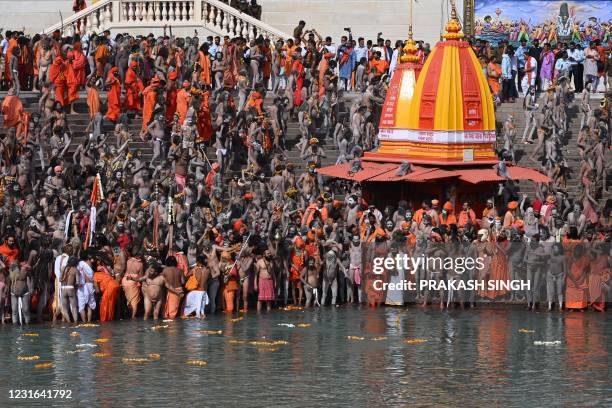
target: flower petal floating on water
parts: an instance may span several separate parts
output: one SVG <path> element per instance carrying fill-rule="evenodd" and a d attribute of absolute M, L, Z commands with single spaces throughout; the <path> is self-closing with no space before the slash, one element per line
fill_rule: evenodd
<path fill-rule="evenodd" d="M 296 326 L 299 328 L 307 328 L 311 326 L 311 324 L 309 323 L 301 323 Z"/>
<path fill-rule="evenodd" d="M 82 324 L 80 324 L 74 327 L 78 328 L 82 328 L 97 327 L 99 326 L 99 324 L 85 323 L 84 323 Z"/>
<path fill-rule="evenodd" d="M 281 310 L 286 311 L 295 311 L 302 310 L 305 308 L 301 306 L 288 305 Z"/>
<path fill-rule="evenodd" d="M 148 356 L 150 359 L 155 359 L 153 360 L 160 359 L 160 354 L 154 353 L 149 353 Z"/>
<path fill-rule="evenodd" d="M 31 361 L 38 360 L 40 357 L 36 355 L 32 356 L 18 356 L 18 358 L 17 359 L 21 361 Z"/>
<path fill-rule="evenodd" d="M 34 367 L 37 369 L 52 368 L 54 367 L 54 364 L 52 363 L 38 363 L 37 365 L 36 363 Z"/>
<path fill-rule="evenodd" d="M 155 330 L 153 331 L 166 329 L 170 326 L 168 325 L 157 325 L 152 327 L 151 326 L 151 330 Z"/>
<path fill-rule="evenodd" d="M 109 353 L 100 352 L 97 352 L 92 354 L 92 356 L 99 358 L 106 358 L 111 356 L 111 354 Z"/>
<path fill-rule="evenodd" d="M 290 323 L 280 323 L 276 325 L 278 326 L 282 326 L 290 328 L 294 328 L 295 326 L 294 324 Z"/>
<path fill-rule="evenodd" d="M 217 335 L 222 334 L 222 330 L 197 330 L 194 332 L 202 334 L 214 335 Z"/>
<path fill-rule="evenodd" d="M 238 318 L 233 318 L 228 321 L 232 322 L 236 322 L 240 321 L 244 319 L 244 317 L 236 317 Z"/>
<path fill-rule="evenodd" d="M 27 337 L 37 337 L 40 335 L 37 333 L 24 333 L 23 335 Z"/>
<path fill-rule="evenodd" d="M 78 337 L 81 335 L 79 334 L 81 333 L 74 331 L 70 333 L 70 336 L 73 337 Z"/>
<path fill-rule="evenodd" d="M 232 344 L 244 344 L 247 342 L 244 340 L 238 340 L 232 339 L 227 341 L 229 342 L 227 343 Z"/>
<path fill-rule="evenodd" d="M 517 331 L 520 333 L 534 333 L 535 331 L 536 330 L 531 330 L 522 328 Z"/>
<path fill-rule="evenodd" d="M 389 338 L 385 336 L 378 336 L 380 337 L 376 337 L 369 339 L 372 341 L 381 341 L 386 340 Z"/>
<path fill-rule="evenodd" d="M 99 338 L 95 340 L 95 342 L 100 343 L 106 343 L 110 341 L 110 339 L 106 338 Z"/>
<path fill-rule="evenodd" d="M 148 358 L 122 358 L 122 362 L 125 364 L 141 364 L 153 361 L 152 359 Z"/>
<path fill-rule="evenodd" d="M 555 341 L 534 341 L 533 344 L 536 345 L 549 346 L 558 345 L 562 344 L 561 343 L 560 339 Z"/>
<path fill-rule="evenodd" d="M 419 344 L 424 343 L 428 341 L 427 339 L 408 339 L 404 340 L 404 343 L 411 344 Z"/>
<path fill-rule="evenodd" d="M 200 366 L 204 366 L 208 364 L 207 361 L 201 360 L 189 360 L 185 363 L 188 365 Z"/>
<path fill-rule="evenodd" d="M 347 336 L 347 339 L 353 341 L 360 341 L 365 339 L 365 337 L 355 336 Z"/>

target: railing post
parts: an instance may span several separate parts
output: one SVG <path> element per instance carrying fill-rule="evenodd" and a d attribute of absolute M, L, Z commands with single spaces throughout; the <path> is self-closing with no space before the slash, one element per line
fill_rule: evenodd
<path fill-rule="evenodd" d="M 194 7 L 194 24 L 201 26 L 204 26 L 204 20 L 202 17 L 202 0 L 195 0 L 193 1 Z"/>
<path fill-rule="evenodd" d="M 121 0 L 113 0 L 112 3 L 112 23 L 115 24 L 119 23 L 121 20 Z"/>

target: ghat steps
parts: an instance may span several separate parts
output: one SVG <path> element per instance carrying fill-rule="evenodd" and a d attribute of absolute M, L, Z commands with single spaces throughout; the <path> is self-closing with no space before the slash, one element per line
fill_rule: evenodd
<path fill-rule="evenodd" d="M 498 146 L 503 146 L 502 130 L 503 124 L 509 114 L 513 114 L 515 118 L 516 129 L 515 148 L 518 165 L 528 167 L 536 167 L 540 164 L 533 162 L 529 157 L 535 148 L 534 144 L 525 145 L 520 142 L 524 129 L 525 123 L 521 100 L 514 103 L 506 103 L 497 108 Z M 578 102 L 574 101 L 569 104 L 568 117 L 569 132 L 567 138 L 567 144 L 563 149 L 563 153 L 571 170 L 567 185 L 568 191 L 572 197 L 578 196 L 582 189 L 578 176 L 579 166 L 579 158 L 577 150 L 577 139 L 580 122 Z M 75 106 L 78 115 L 68 115 L 69 126 L 74 136 L 65 157 L 67 161 L 72 161 L 72 155 L 76 148 L 87 136 L 85 130 L 88 124 L 87 106 L 85 102 L 85 94 L 81 92 L 81 97 Z M 297 121 L 289 120 L 286 141 L 288 149 L 286 153 L 287 162 L 292 163 L 296 166 L 295 173 L 300 174 L 306 169 L 307 163 L 300 157 L 300 153 L 295 145 L 300 140 L 299 127 Z M 139 134 L 142 122 L 140 118 L 131 117 L 129 129 L 133 136 L 128 148 L 141 150 L 145 160 L 150 160 L 153 153 L 151 143 L 140 141 Z M 322 159 L 322 166 L 334 165 L 339 152 L 331 137 L 319 137 L 321 145 L 327 156 Z M 27 111 L 34 112 L 38 110 L 38 94 L 30 92 L 23 92 L 20 96 Z M 532 181 L 520 182 L 521 191 L 531 196 L 535 193 Z M 351 101 L 356 95 L 347 94 L 340 106 L 341 113 L 348 112 Z M 110 121 L 104 121 L 103 132 L 112 134 L 114 126 Z M 207 157 L 214 162 L 216 158 L 214 149 L 210 146 L 207 150 Z M 600 100 L 592 100 L 591 104 L 594 109 L 598 108 Z M 612 152 L 606 151 L 606 161 L 612 160 Z M 238 173 L 238 169 L 230 169 L 227 176 Z M 267 95 L 265 103 L 272 103 L 272 95 Z M 112 135 L 109 140 L 114 144 L 116 139 Z M 0 134 L 4 134 L 6 130 L 0 128 Z M 4 97 L 7 93 L 1 92 L 0 98 Z M 101 94 L 104 103 L 105 93 Z M 36 157 L 38 166 L 38 155 Z"/>

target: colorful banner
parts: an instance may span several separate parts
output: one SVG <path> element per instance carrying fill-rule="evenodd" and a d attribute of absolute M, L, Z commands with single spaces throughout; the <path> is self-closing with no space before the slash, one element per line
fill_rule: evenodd
<path fill-rule="evenodd" d="M 477 38 L 486 40 L 495 44 L 504 39 L 515 45 L 524 39 L 530 42 L 535 39 L 539 40 L 541 44 L 573 41 L 586 45 L 589 41 L 598 40 L 606 43 L 610 35 L 612 16 L 612 0 L 572 0 L 568 1 L 552 0 L 475 0 L 475 34 Z"/>

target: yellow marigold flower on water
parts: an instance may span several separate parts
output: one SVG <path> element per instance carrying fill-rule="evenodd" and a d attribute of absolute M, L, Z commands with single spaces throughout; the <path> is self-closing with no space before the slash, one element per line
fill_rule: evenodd
<path fill-rule="evenodd" d="M 207 361 L 201 360 L 189 360 L 185 363 L 188 365 L 200 366 L 204 366 L 208 364 Z"/>
<path fill-rule="evenodd" d="M 99 324 L 85 323 L 84 323 L 82 324 L 80 324 L 74 327 L 78 328 L 82 328 L 97 327 L 99 326 Z"/>
<path fill-rule="evenodd" d="M 100 343 L 105 343 L 109 342 L 110 339 L 106 338 L 99 338 L 95 340 L 95 342 Z"/>
<path fill-rule="evenodd" d="M 243 344 L 247 342 L 244 340 L 238 340 L 232 339 L 227 341 L 229 342 L 227 343 L 232 344 Z"/>
<path fill-rule="evenodd" d="M 53 368 L 54 366 L 54 364 L 52 363 L 38 363 L 40 364 L 36 364 L 35 367 L 37 369 L 49 368 Z"/>
<path fill-rule="evenodd" d="M 149 353 L 148 356 L 151 359 L 160 359 L 160 354 L 154 353 Z"/>
<path fill-rule="evenodd" d="M 236 322 L 240 321 L 244 319 L 244 317 L 236 317 L 238 318 L 233 318 L 228 321 L 232 322 Z"/>
<path fill-rule="evenodd" d="M 218 334 L 222 334 L 222 330 L 197 330 L 194 332 L 202 334 L 214 335 Z"/>
<path fill-rule="evenodd" d="M 263 352 L 273 352 L 278 350 L 278 348 L 270 347 L 266 347 L 268 348 L 259 348 L 258 351 Z"/>
<path fill-rule="evenodd" d="M 18 356 L 18 358 L 17 359 L 21 361 L 29 361 L 38 360 L 40 357 L 36 355 L 32 356 Z"/>
<path fill-rule="evenodd" d="M 100 352 L 97 352 L 92 354 L 92 356 L 99 358 L 106 358 L 111 356 L 111 354 L 109 353 Z"/>
<path fill-rule="evenodd" d="M 29 337 L 39 337 L 39 334 L 37 333 L 24 333 L 24 336 Z"/>
<path fill-rule="evenodd" d="M 348 341 L 349 340 L 356 341 L 360 341 L 365 339 L 364 337 L 356 336 L 347 336 Z"/>
<path fill-rule="evenodd" d="M 372 341 L 380 341 L 387 340 L 387 337 L 385 336 L 378 336 L 380 337 L 376 337 L 369 339 Z"/>
<path fill-rule="evenodd" d="M 311 324 L 309 323 L 301 323 L 297 324 L 297 327 L 302 328 L 307 328 L 311 326 Z"/>
<path fill-rule="evenodd" d="M 517 331 L 520 333 L 533 333 L 536 331 L 522 328 Z"/>
<path fill-rule="evenodd" d="M 427 342 L 429 340 L 423 339 L 408 339 L 404 340 L 404 343 L 411 344 L 418 344 Z"/>
<path fill-rule="evenodd" d="M 79 334 L 81 333 L 74 331 L 70 333 L 70 336 L 73 337 L 78 337 L 81 335 Z"/>

